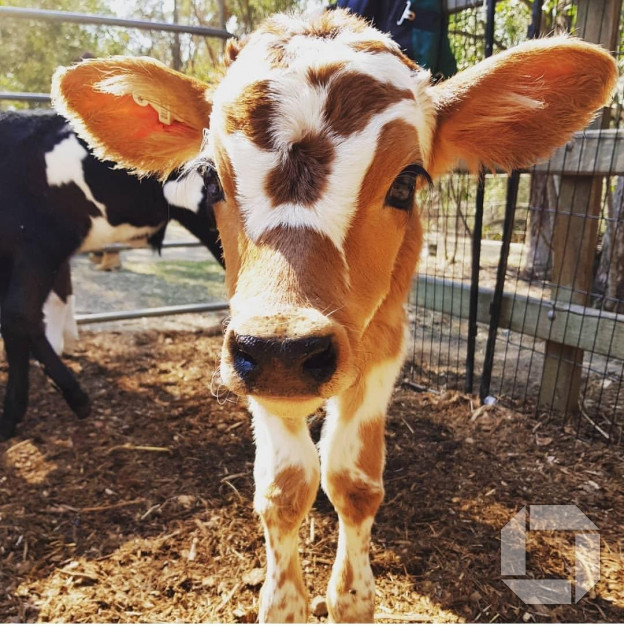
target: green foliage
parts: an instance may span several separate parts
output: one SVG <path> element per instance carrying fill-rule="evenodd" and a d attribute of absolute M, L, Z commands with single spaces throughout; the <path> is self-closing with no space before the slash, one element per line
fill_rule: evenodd
<path fill-rule="evenodd" d="M 152 56 L 175 68 L 205 80 L 211 80 L 223 47 L 221 39 L 134 29 L 10 18 L 4 18 L 0 24 L 0 91 L 49 93 L 51 77 L 56 67 L 73 63 L 87 52 L 95 56 L 124 54 Z M 295 6 L 297 0 L 164 0 L 5 0 L 0 0 L 0 5 L 116 16 L 127 18 L 180 23 L 221 28 L 226 25 L 232 34 L 241 35 L 255 28 L 262 19 L 273 12 L 287 10 Z M 26 106 L 0 100 L 0 107 Z"/>
<path fill-rule="evenodd" d="M 212 78 L 224 45 L 221 39 L 143 30 L 6 18 L 0 24 L 0 91 L 48 92 L 51 75 L 57 66 L 71 64 L 87 51 L 98 57 L 117 54 L 148 55 L 159 59 L 170 66 L 208 81 Z M 0 6 L 7 5 L 95 14 L 224 28 L 239 36 L 251 31 L 268 15 L 278 11 L 286 11 L 298 6 L 322 5 L 322 0 L 0 0 Z M 460 69 L 472 65 L 484 57 L 485 7 L 479 7 L 451 15 L 449 25 L 451 45 Z M 531 15 L 532 0 L 500 0 L 496 7 L 495 51 L 509 48 L 525 38 Z M 541 32 L 546 33 L 570 29 L 576 18 L 576 5 L 569 0 L 545 0 Z M 0 106 L 16 105 L 0 101 Z"/>
<path fill-rule="evenodd" d="M 451 15 L 449 21 L 449 32 L 452 49 L 457 60 L 459 69 L 464 69 L 483 59 L 485 54 L 486 6 L 473 8 Z M 510 48 L 526 40 L 531 21 L 533 0 L 499 0 L 496 4 L 494 36 L 494 53 L 499 52 Z M 544 0 L 540 35 L 556 34 L 573 31 L 577 16 L 577 4 L 568 0 Z"/>
<path fill-rule="evenodd" d="M 4 18 L 0 24 L 0 89 L 4 91 L 48 92 L 52 73 L 57 66 L 70 64 L 80 58 L 86 52 L 96 55 L 121 53 L 126 47 L 127 34 L 104 27 L 86 26 L 10 18 Z M 0 0 L 0 6 L 6 5 L 53 10 L 64 10 L 103 14 L 112 14 L 103 0 L 40 0 L 36 2 L 24 0 Z"/>

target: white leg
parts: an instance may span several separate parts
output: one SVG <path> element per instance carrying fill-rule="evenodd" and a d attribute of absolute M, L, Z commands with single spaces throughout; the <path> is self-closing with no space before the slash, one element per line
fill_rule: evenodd
<path fill-rule="evenodd" d="M 298 556 L 298 532 L 303 519 L 311 507 L 317 493 L 319 484 L 319 466 L 318 455 L 310 436 L 305 417 L 285 418 L 273 415 L 252 399 L 250 406 L 253 418 L 256 446 L 256 455 L 254 471 L 255 489 L 254 505 L 263 523 L 266 543 L 267 561 L 267 573 L 260 597 L 259 622 L 306 622 L 308 615 L 308 601 Z"/>
<path fill-rule="evenodd" d="M 384 430 L 387 407 L 402 361 L 401 357 L 373 367 L 361 381 L 342 395 L 328 402 L 326 420 L 320 445 L 322 468 L 322 484 L 339 515 L 339 535 L 337 555 L 328 587 L 327 597 L 330 619 L 336 622 L 373 622 L 375 587 L 369 560 L 370 535 L 375 516 L 384 494 L 382 477 L 385 457 Z"/>
<path fill-rule="evenodd" d="M 65 318 L 63 335 L 64 341 L 64 347 L 63 352 L 66 354 L 71 354 L 74 352 L 79 336 L 78 325 L 77 327 L 75 308 L 75 297 L 73 293 L 67 297 L 67 308 L 65 314 Z"/>
<path fill-rule="evenodd" d="M 46 337 L 56 353 L 60 356 L 63 352 L 64 346 L 64 331 L 67 312 L 67 304 L 53 291 L 51 291 L 43 306 L 43 312 Z"/>

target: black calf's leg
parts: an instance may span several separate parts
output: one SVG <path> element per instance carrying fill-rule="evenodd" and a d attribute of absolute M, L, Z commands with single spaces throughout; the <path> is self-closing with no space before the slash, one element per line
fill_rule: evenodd
<path fill-rule="evenodd" d="M 86 418 L 90 413 L 91 408 L 88 395 L 82 390 L 70 369 L 66 367 L 54 350 L 45 336 L 42 330 L 32 339 L 32 349 L 33 355 L 44 367 L 44 371 L 60 389 L 65 399 L 69 406 L 79 419 Z"/>
<path fill-rule="evenodd" d="M 0 418 L 0 441 L 14 436 L 17 424 L 23 417 L 27 407 L 29 383 L 29 354 L 28 339 L 23 337 L 15 336 L 6 330 L 3 323 L 2 332 L 9 369 L 3 409 L 3 414 Z"/>
<path fill-rule="evenodd" d="M 8 288 L 3 300 L 0 313 L 1 317 L 2 334 L 5 341 L 9 371 L 4 407 L 4 413 L 0 421 L 0 438 L 5 439 L 13 435 L 17 424 L 22 418 L 27 408 L 28 384 L 28 361 L 31 350 L 33 354 L 44 366 L 46 372 L 61 390 L 63 395 L 72 409 L 80 418 L 89 414 L 89 403 L 87 395 L 82 391 L 73 374 L 62 362 L 56 354 L 45 337 L 42 319 L 42 307 L 54 281 L 54 272 L 44 267 L 45 263 L 36 263 L 37 257 L 24 255 L 19 259 L 15 260 Z"/>

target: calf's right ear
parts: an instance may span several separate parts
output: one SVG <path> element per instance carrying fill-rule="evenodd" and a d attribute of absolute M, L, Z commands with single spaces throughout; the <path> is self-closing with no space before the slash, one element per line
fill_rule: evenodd
<path fill-rule="evenodd" d="M 52 98 L 55 108 L 72 123 L 79 135 L 91 146 L 98 157 L 111 160 L 140 175 L 156 175 L 164 179 L 171 172 L 198 155 L 203 139 L 204 129 L 208 127 L 211 108 L 207 85 L 198 80 L 181 74 L 150 58 L 112 57 L 103 59 L 90 59 L 68 68 L 59 68 L 54 75 L 52 83 Z"/>
<path fill-rule="evenodd" d="M 428 170 L 434 177 L 449 171 L 459 159 L 476 172 L 481 164 L 491 168 L 498 166 L 508 170 L 527 167 L 549 155 L 553 150 L 567 141 L 574 131 L 583 129 L 591 120 L 597 109 L 608 102 L 617 80 L 617 66 L 610 54 L 600 47 L 570 38 L 557 37 L 531 41 L 492 57 L 429 89 L 436 111 L 436 127 Z"/>

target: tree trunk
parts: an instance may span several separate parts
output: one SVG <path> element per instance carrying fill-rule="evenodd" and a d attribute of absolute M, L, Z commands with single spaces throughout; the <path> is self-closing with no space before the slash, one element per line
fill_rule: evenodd
<path fill-rule="evenodd" d="M 557 181 L 555 176 L 534 172 L 531 179 L 531 184 L 525 244 L 527 249 L 522 274 L 523 278 L 530 280 L 546 280 L 550 278 L 552 266 L 552 256 L 553 216 L 557 201 Z"/>
<path fill-rule="evenodd" d="M 226 5 L 225 0 L 217 0 L 219 25 L 221 29 L 225 30 L 227 21 L 226 9 Z"/>
<path fill-rule="evenodd" d="M 182 71 L 181 46 L 180 37 L 179 33 L 174 33 L 173 37 L 172 48 L 172 66 L 174 70 L 178 71 Z M 174 0 L 173 17 L 174 24 L 179 22 L 178 0 Z"/>

